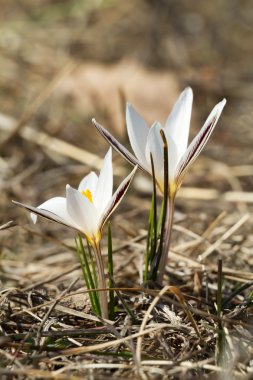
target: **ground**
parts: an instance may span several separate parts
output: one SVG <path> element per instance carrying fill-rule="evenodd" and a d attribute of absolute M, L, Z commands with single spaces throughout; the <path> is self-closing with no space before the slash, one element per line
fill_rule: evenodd
<path fill-rule="evenodd" d="M 80 379 L 84 378 L 105 379 L 141 378 L 146 379 L 218 378 L 250 379 L 253 371 L 252 320 L 253 243 L 252 226 L 253 143 L 252 122 L 253 86 L 252 66 L 253 12 L 251 1 L 216 0 L 212 2 L 182 0 L 178 1 L 55 0 L 2 1 L 0 17 L 0 105 L 0 183 L 1 189 L 0 210 L 1 291 L 0 375 L 4 379 Z M 190 85 L 195 93 L 190 138 L 197 133 L 214 105 L 224 97 L 228 100 L 223 114 L 207 146 L 186 177 L 176 202 L 175 220 L 164 285 L 174 286 L 151 307 L 160 289 L 143 289 L 140 277 L 152 188 L 150 178 L 138 173 L 126 197 L 112 218 L 112 227 L 115 269 L 115 283 L 118 288 L 118 310 L 115 322 L 96 322 L 89 306 L 89 301 L 74 247 L 74 231 L 42 219 L 36 226 L 32 225 L 28 214 L 10 202 L 14 200 L 35 206 L 53 196 L 64 195 L 66 182 L 76 187 L 83 176 L 91 170 L 98 171 L 108 146 L 90 123 L 93 116 L 124 143 L 128 145 L 124 119 L 125 102 L 130 100 L 150 124 L 155 120 L 164 122 L 180 92 Z M 115 152 L 113 159 L 115 166 L 115 186 L 132 169 Z M 222 321 L 217 313 L 218 262 L 222 263 Z M 184 297 L 187 307 L 175 297 L 175 289 L 179 289 Z M 102 248 L 106 262 L 106 238 Z M 134 314 L 127 313 L 123 300 Z M 143 339 L 137 336 L 143 329 Z"/>

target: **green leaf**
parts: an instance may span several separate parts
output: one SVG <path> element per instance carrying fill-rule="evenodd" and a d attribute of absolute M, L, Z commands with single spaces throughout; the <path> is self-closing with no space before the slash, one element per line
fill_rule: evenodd
<path fill-rule="evenodd" d="M 88 261 L 86 252 L 83 245 L 82 237 L 78 233 L 78 241 L 76 238 L 76 243 L 77 251 L 79 258 L 83 275 L 86 285 L 88 290 L 94 290 L 89 292 L 89 296 L 91 304 L 92 309 L 95 314 L 99 316 L 101 316 L 101 309 L 100 304 L 99 297 L 96 291 L 95 291 L 96 288 L 94 280 L 91 273 L 90 266 Z"/>

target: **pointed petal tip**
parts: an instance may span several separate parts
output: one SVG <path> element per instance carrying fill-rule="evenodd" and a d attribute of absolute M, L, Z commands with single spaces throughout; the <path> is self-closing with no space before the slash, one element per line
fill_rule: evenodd
<path fill-rule="evenodd" d="M 94 118 L 92 118 L 92 122 L 94 126 L 98 129 L 102 126 L 98 123 L 100 122 L 96 122 L 98 121 Z"/>
<path fill-rule="evenodd" d="M 125 180 L 129 180 L 129 184 L 131 183 L 134 177 L 136 172 L 139 167 L 138 165 L 135 165 L 133 169 L 128 175 L 125 179 Z"/>
<path fill-rule="evenodd" d="M 126 105 L 126 114 L 130 116 L 130 117 L 134 117 L 136 113 L 140 118 L 142 118 L 143 119 L 141 115 L 140 115 L 132 104 L 133 103 L 127 102 Z"/>
<path fill-rule="evenodd" d="M 226 98 L 223 98 L 219 103 L 218 102 L 214 108 L 215 111 L 216 109 L 216 113 L 218 110 L 219 116 L 223 110 L 223 109 L 225 106 L 227 102 Z"/>
<path fill-rule="evenodd" d="M 193 91 L 191 87 L 190 86 L 186 87 L 181 93 L 181 95 L 184 99 L 184 97 L 190 98 L 188 99 L 192 101 L 193 99 Z"/>
<path fill-rule="evenodd" d="M 135 165 L 131 173 L 133 176 L 137 170 L 139 166 L 137 165 Z"/>
<path fill-rule="evenodd" d="M 135 110 L 133 106 L 130 102 L 127 102 L 126 105 L 126 114 L 127 118 L 129 116 L 130 118 L 130 116 Z"/>
<path fill-rule="evenodd" d="M 191 87 L 189 86 L 187 86 L 184 91 L 185 92 L 190 93 L 188 94 L 193 94 L 193 91 Z"/>
<path fill-rule="evenodd" d="M 104 162 L 105 162 L 110 165 L 112 165 L 112 149 L 110 146 L 104 158 Z"/>
<path fill-rule="evenodd" d="M 139 166 L 137 165 L 135 165 L 135 166 L 132 171 L 131 171 L 129 175 L 132 176 L 134 175 L 137 170 Z"/>
<path fill-rule="evenodd" d="M 227 99 L 226 98 L 222 98 L 224 99 L 220 102 L 224 107 L 226 105 L 227 101 Z"/>
<path fill-rule="evenodd" d="M 157 128 L 164 129 L 164 127 L 160 122 L 156 120 L 155 123 L 154 121 L 150 129 L 153 127 Z"/>
<path fill-rule="evenodd" d="M 112 157 L 112 150 L 111 145 L 108 150 L 106 155 L 110 155 L 108 156 Z"/>
<path fill-rule="evenodd" d="M 33 223 L 36 224 L 37 220 L 37 215 L 33 213 L 30 213 L 30 217 L 31 217 Z"/>

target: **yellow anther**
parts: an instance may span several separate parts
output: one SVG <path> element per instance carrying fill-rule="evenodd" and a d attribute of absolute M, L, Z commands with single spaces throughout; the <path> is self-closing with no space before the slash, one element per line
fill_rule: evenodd
<path fill-rule="evenodd" d="M 93 203 L 93 199 L 91 191 L 88 189 L 84 190 L 83 189 L 82 194 L 92 203 Z"/>

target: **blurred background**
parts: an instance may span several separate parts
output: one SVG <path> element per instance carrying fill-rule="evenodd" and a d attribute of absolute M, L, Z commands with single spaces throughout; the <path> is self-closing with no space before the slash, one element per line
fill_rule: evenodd
<path fill-rule="evenodd" d="M 22 372 L 25 366 L 58 371 L 62 364 L 54 358 L 50 359 L 23 345 L 30 342 L 30 332 L 37 329 L 35 345 L 44 350 L 44 339 L 40 347 L 41 330 L 74 326 L 88 327 L 88 323 L 72 310 L 90 313 L 89 302 L 83 293 L 64 299 L 62 294 L 86 289 L 75 252 L 74 231 L 41 218 L 37 225 L 33 226 L 28 212 L 12 204 L 12 199 L 35 207 L 53 196 L 65 196 L 66 183 L 77 187 L 81 179 L 92 170 L 98 171 L 108 146 L 91 123 L 93 116 L 124 144 L 129 145 L 125 125 L 125 102 L 130 101 L 150 125 L 156 120 L 164 123 L 180 92 L 187 86 L 191 86 L 194 94 L 190 139 L 199 131 L 213 107 L 223 98 L 227 98 L 227 104 L 215 130 L 201 155 L 191 168 L 177 197 L 170 255 L 166 270 L 170 284 L 176 284 L 182 291 L 190 294 L 190 305 L 206 312 L 206 304 L 198 295 L 216 300 L 217 276 L 217 257 L 222 257 L 224 281 L 223 286 L 224 297 L 234 296 L 233 308 L 226 315 L 248 324 L 230 326 L 228 345 L 230 350 L 228 370 L 232 377 L 233 357 L 241 361 L 237 373 L 246 374 L 245 366 L 253 367 L 248 357 L 253 353 L 243 341 L 251 343 L 249 327 L 252 319 L 249 308 L 252 296 L 247 285 L 244 289 L 248 299 L 232 292 L 245 282 L 252 285 L 253 251 L 252 217 L 253 185 L 253 4 L 251 0 L 48 0 L 0 0 L 0 236 L 1 336 L 5 331 L 25 333 L 21 343 L 1 339 L 2 370 L 11 371 L 12 366 Z M 140 274 L 146 245 L 145 240 L 152 188 L 150 178 L 138 172 L 124 200 L 112 217 L 115 285 L 127 287 L 142 283 Z M 208 339 L 199 343 L 190 330 L 182 328 L 182 338 L 174 338 L 169 330 L 171 345 L 166 346 L 164 336 L 159 334 L 159 344 L 152 334 L 151 356 L 159 345 L 166 359 L 171 358 L 178 363 L 205 359 L 200 363 L 215 363 L 204 360 L 214 353 L 215 337 L 214 320 L 201 318 L 201 330 Z M 132 168 L 118 154 L 114 153 L 115 187 Z M 32 307 L 50 299 L 55 301 L 47 313 L 38 307 L 37 313 Z M 76 358 L 77 366 L 92 358 L 89 353 Z M 130 333 L 130 319 L 125 319 L 122 336 Z M 133 300 L 134 292 L 130 299 L 137 314 L 136 303 L 146 303 L 145 298 Z M 9 229 L 1 226 L 12 220 L 17 225 Z M 158 314 L 166 313 L 174 324 L 167 307 Z M 231 337 L 238 333 L 239 340 L 232 344 Z M 64 360 L 67 370 L 71 371 L 70 360 Z M 106 241 L 102 246 L 103 254 L 107 255 Z M 113 372 L 117 378 L 124 378 L 117 372 Z M 9 350 L 4 360 L 3 351 Z M 105 338 L 96 337 L 96 343 Z M 113 373 L 106 369 L 107 377 Z M 239 358 L 240 346 L 244 347 Z M 118 360 L 115 354 L 110 360 Z M 87 372 L 88 379 L 93 372 Z M 127 376 L 133 377 L 132 370 Z M 182 375 L 188 378 L 185 370 Z"/>
<path fill-rule="evenodd" d="M 199 130 L 214 105 L 226 96 L 228 103 L 209 144 L 186 178 L 185 187 L 212 189 L 222 193 L 228 191 L 245 192 L 249 198 L 252 187 L 252 164 L 253 72 L 252 68 L 253 24 L 253 9 L 251 0 L 216 0 L 212 1 L 162 0 L 132 0 L 126 1 L 101 0 L 1 0 L 0 25 L 0 176 L 1 197 L 0 202 L 0 224 L 19 217 L 26 223 L 28 219 L 24 212 L 11 205 L 10 200 L 15 199 L 24 203 L 36 205 L 54 195 L 64 195 L 66 181 L 76 186 L 81 178 L 92 168 L 97 168 L 108 147 L 90 123 L 93 116 L 123 142 L 127 143 L 124 121 L 125 100 L 130 101 L 150 124 L 157 119 L 163 124 L 180 92 L 187 86 L 192 86 L 194 93 L 194 100 L 191 130 L 191 138 Z M 215 215 L 223 209 L 233 210 L 235 206 L 242 211 L 252 203 L 236 197 L 236 201 L 219 203 L 219 197 L 200 193 L 200 203 L 182 199 L 178 206 L 184 211 L 197 210 L 198 205 L 209 207 Z M 135 182 L 139 192 L 148 193 L 144 180 Z M 114 159 L 119 166 L 125 165 L 123 159 L 115 154 Z M 95 156 L 85 155 L 90 152 Z"/>

